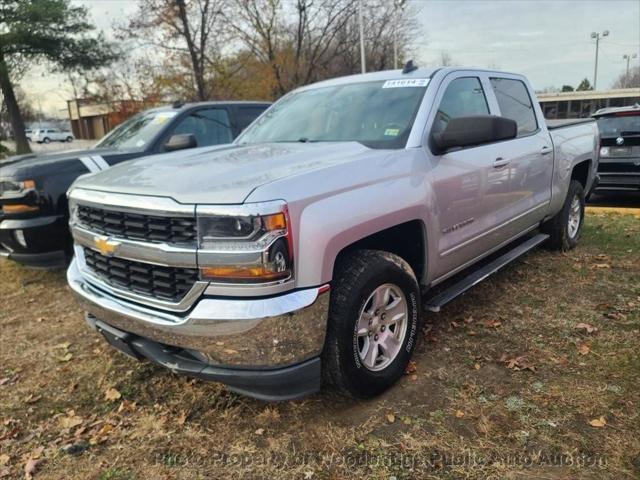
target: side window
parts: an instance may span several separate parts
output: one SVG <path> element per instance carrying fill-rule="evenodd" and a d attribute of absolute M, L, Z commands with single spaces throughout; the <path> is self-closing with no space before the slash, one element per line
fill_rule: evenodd
<path fill-rule="evenodd" d="M 491 78 L 490 80 L 498 102 L 502 116 L 516 121 L 518 126 L 518 136 L 526 135 L 535 132 L 538 127 L 534 109 L 525 84 L 519 80 L 500 78 Z"/>
<path fill-rule="evenodd" d="M 228 113 L 226 109 L 222 108 L 209 108 L 195 111 L 183 118 L 174 129 L 173 134 L 193 134 L 196 139 L 198 147 L 229 143 L 233 140 L 232 132 Z"/>
<path fill-rule="evenodd" d="M 236 108 L 237 116 L 237 126 L 240 132 L 242 131 L 260 115 L 269 106 L 239 106 Z"/>
<path fill-rule="evenodd" d="M 450 119 L 459 117 L 477 115 L 485 115 L 489 114 L 489 109 L 480 80 L 476 77 L 464 77 L 453 80 L 448 86 L 443 96 L 437 111 L 432 130 L 433 133 L 438 133 L 444 130 Z"/>

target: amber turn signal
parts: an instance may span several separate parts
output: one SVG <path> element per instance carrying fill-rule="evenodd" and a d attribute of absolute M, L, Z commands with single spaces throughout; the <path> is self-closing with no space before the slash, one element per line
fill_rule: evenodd
<path fill-rule="evenodd" d="M 31 206 L 23 204 L 5 204 L 2 208 L 4 213 L 22 213 L 33 212 L 38 211 L 39 207 L 37 206 Z"/>
<path fill-rule="evenodd" d="M 201 268 L 201 277 L 209 280 L 230 281 L 245 281 L 250 282 L 261 281 L 259 282 L 280 280 L 289 276 L 291 272 L 287 271 L 275 272 L 261 265 L 247 267 L 239 266 L 227 266 L 207 267 Z"/>
<path fill-rule="evenodd" d="M 263 217 L 263 222 L 265 230 L 269 231 L 280 230 L 284 230 L 286 227 L 286 219 L 284 213 L 276 213 L 278 214 L 268 215 Z"/>

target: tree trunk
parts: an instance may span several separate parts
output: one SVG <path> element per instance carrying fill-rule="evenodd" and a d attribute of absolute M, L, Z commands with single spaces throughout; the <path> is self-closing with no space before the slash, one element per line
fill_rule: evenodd
<path fill-rule="evenodd" d="M 200 101 L 208 100 L 204 79 L 204 72 L 200 61 L 198 55 L 202 56 L 205 52 L 198 52 L 194 43 L 194 40 L 191 34 L 186 8 L 185 1 L 183 0 L 176 0 L 180 20 L 183 26 L 184 37 L 185 37 L 190 55 L 194 77 L 196 84 L 197 94 Z M 205 20 L 203 17 L 202 19 L 203 23 Z"/>
<path fill-rule="evenodd" d="M 7 110 L 16 144 L 16 153 L 19 154 L 31 153 L 31 149 L 26 136 L 24 122 L 15 95 L 9 74 L 8 68 L 1 53 L 0 54 L 0 88 L 7 106 Z"/>

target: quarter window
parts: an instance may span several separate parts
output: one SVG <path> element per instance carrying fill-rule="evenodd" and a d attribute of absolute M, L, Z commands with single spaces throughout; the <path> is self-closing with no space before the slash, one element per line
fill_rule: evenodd
<path fill-rule="evenodd" d="M 439 106 L 434 122 L 433 133 L 438 133 L 443 131 L 450 120 L 453 118 L 477 115 L 485 115 L 489 114 L 489 109 L 480 80 L 476 77 L 464 77 L 453 80 L 447 87 Z"/>
<path fill-rule="evenodd" d="M 516 121 L 518 128 L 518 136 L 526 135 L 535 132 L 538 128 L 535 114 L 533 106 L 525 84 L 519 80 L 500 78 L 490 78 L 502 116 Z"/>

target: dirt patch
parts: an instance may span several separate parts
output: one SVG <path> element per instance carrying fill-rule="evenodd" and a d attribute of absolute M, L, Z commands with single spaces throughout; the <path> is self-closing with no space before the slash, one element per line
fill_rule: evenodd
<path fill-rule="evenodd" d="M 178 377 L 151 364 L 137 363 L 113 351 L 87 327 L 66 286 L 63 273 L 34 272 L 0 260 L 0 478 L 23 478 L 26 465 L 37 479 L 98 479 L 102 480 L 222 478 L 512 478 L 637 478 L 640 474 L 639 384 L 640 380 L 640 220 L 632 216 L 590 215 L 578 250 L 563 254 L 538 250 L 478 286 L 437 314 L 426 314 L 422 340 L 415 354 L 415 371 L 379 398 L 365 402 L 348 402 L 327 392 L 300 401 L 268 404 L 235 395 L 220 385 Z"/>

